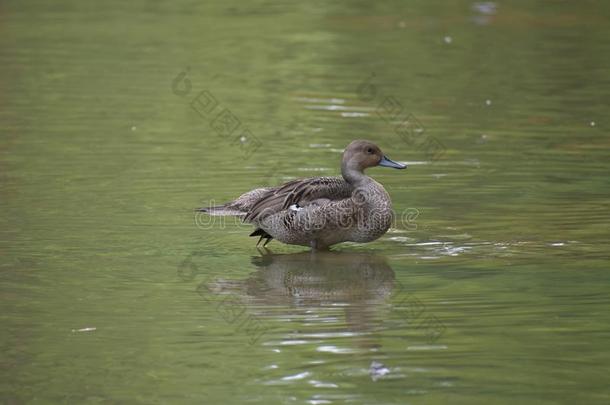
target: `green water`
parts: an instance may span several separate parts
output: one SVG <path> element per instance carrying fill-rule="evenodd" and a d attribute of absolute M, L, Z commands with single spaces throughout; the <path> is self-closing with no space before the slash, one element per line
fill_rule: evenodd
<path fill-rule="evenodd" d="M 0 3 L 0 320 L 0 397 L 3 403 L 383 404 L 610 403 L 610 272 L 610 138 L 608 120 L 610 100 L 610 6 L 606 1 L 479 3 L 466 1 L 284 2 L 12 1 Z M 340 244 L 329 254 L 311 256 L 302 248 L 270 243 L 271 254 L 258 252 L 248 227 L 232 221 L 195 224 L 192 209 L 211 200 L 226 201 L 253 187 L 280 183 L 296 177 L 337 174 L 341 149 L 357 137 L 373 140 L 393 159 L 409 163 L 407 171 L 376 168 L 369 171 L 389 192 L 399 219 L 388 234 L 372 244 Z M 407 133 L 396 131 L 398 102 L 409 119 Z M 213 121 L 227 108 L 229 121 Z"/>

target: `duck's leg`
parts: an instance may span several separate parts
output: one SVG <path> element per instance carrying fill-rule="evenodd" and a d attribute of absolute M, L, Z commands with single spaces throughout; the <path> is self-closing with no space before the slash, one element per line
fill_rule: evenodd
<path fill-rule="evenodd" d="M 265 248 L 257 247 L 257 249 L 261 255 L 262 256 L 269 255 L 273 253 L 268 249 L 270 248 L 263 247 Z"/>

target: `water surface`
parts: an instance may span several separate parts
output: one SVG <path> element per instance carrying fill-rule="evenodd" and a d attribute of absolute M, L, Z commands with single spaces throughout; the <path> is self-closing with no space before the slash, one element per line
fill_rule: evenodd
<path fill-rule="evenodd" d="M 0 391 L 4 403 L 356 403 L 360 404 L 529 403 L 608 403 L 609 349 L 610 138 L 608 134 L 610 9 L 606 3 L 508 2 L 282 2 L 102 2 L 98 4 L 63 0 L 51 2 L 4 1 L 0 9 L 0 270 L 2 368 Z M 368 173 L 387 186 L 398 217 L 391 231 L 373 244 L 340 244 L 329 254 L 311 255 L 304 249 L 271 242 L 269 251 L 257 251 L 250 228 L 231 220 L 196 224 L 192 209 L 211 201 L 226 201 L 253 187 L 277 184 L 300 176 L 337 175 L 342 148 L 357 137 L 373 140 L 393 159 L 409 163 L 408 171 L 373 168 Z"/>

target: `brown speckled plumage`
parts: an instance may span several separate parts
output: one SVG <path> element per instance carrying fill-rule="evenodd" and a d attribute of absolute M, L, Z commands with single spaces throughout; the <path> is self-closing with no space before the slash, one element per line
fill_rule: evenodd
<path fill-rule="evenodd" d="M 406 166 L 392 161 L 385 157 L 377 146 L 368 141 L 353 141 L 345 150 L 342 160 L 342 177 L 320 177 L 294 180 L 277 187 L 255 189 L 242 195 L 235 200 L 226 204 L 201 210 L 214 215 L 234 215 L 243 217 L 245 221 L 253 224 L 258 228 L 249 236 L 260 236 L 259 243 L 264 238 L 268 239 L 265 244 L 274 238 L 284 243 L 307 246 L 317 249 L 323 249 L 343 241 L 369 242 L 378 238 L 388 230 L 392 221 L 392 210 L 390 198 L 382 185 L 363 173 L 366 168 L 379 165 L 402 169 Z"/>

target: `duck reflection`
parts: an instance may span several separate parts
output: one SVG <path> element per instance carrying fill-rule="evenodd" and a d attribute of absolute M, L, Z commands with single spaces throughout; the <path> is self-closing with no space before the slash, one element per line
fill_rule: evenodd
<path fill-rule="evenodd" d="M 292 254 L 274 254 L 266 250 L 261 252 L 261 256 L 252 258 L 252 262 L 258 269 L 247 279 L 240 282 L 216 282 L 215 288 L 216 292 L 237 294 L 247 303 L 249 309 L 269 320 L 294 321 L 302 321 L 303 329 L 293 337 L 317 337 L 358 336 L 353 343 L 363 349 L 368 349 L 379 346 L 367 337 L 368 333 L 380 326 L 383 319 L 381 312 L 389 310 L 386 301 L 392 291 L 395 278 L 394 272 L 383 256 L 360 252 L 307 252 Z"/>
<path fill-rule="evenodd" d="M 251 262 L 260 268 L 247 282 L 249 294 L 270 303 L 291 303 L 295 305 L 319 305 L 343 303 L 348 305 L 383 300 L 391 293 L 395 275 L 393 271 L 386 261 L 385 257 L 369 253 L 337 252 L 305 252 L 293 254 L 275 254 L 265 252 L 259 257 L 254 257 Z"/>

